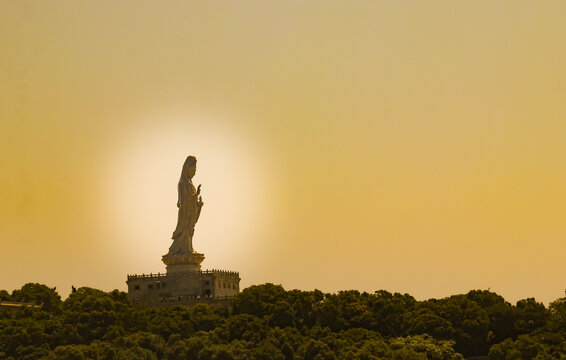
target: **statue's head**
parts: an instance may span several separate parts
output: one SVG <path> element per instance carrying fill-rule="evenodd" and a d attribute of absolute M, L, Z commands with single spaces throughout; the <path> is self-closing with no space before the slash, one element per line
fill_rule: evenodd
<path fill-rule="evenodd" d="M 197 163 L 196 157 L 195 157 L 191 155 L 187 157 L 183 166 L 181 178 L 183 179 L 188 178 L 186 177 L 191 178 L 195 175 L 196 171 L 196 161 Z"/>

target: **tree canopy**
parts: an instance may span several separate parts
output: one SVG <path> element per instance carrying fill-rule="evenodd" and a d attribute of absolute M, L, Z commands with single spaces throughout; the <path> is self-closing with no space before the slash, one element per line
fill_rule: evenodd
<path fill-rule="evenodd" d="M 187 307 L 156 308 L 131 304 L 126 293 L 116 290 L 108 292 L 86 287 L 75 289 L 63 302 L 55 289 L 44 285 L 29 283 L 10 293 L 0 290 L 0 300 L 42 304 L 41 308 L 26 306 L 16 308 L 0 307 L 0 359 L 195 359 L 199 360 L 244 359 L 268 360 L 323 359 L 400 359 L 456 360 L 468 356 L 488 355 L 492 360 L 525 359 L 566 359 L 566 298 L 558 299 L 547 308 L 533 298 L 524 299 L 512 305 L 493 292 L 473 289 L 470 293 L 420 301 L 407 294 L 392 293 L 382 290 L 371 293 L 352 290 L 329 294 L 318 291 L 285 290 L 281 285 L 267 284 L 252 286 L 244 290 L 233 300 L 231 308 L 212 308 L 206 304 Z"/>

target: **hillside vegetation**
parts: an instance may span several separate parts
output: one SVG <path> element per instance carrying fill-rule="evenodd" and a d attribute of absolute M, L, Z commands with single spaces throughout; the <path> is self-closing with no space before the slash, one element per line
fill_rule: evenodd
<path fill-rule="evenodd" d="M 132 306 L 126 293 L 116 290 L 107 292 L 85 287 L 74 290 L 64 302 L 55 290 L 44 285 L 30 283 L 11 293 L 0 290 L 0 300 L 39 303 L 44 307 L 0 308 L 0 359 L 169 359 L 228 360 L 232 359 L 285 360 L 299 359 L 312 360 L 354 359 L 367 360 L 387 359 L 398 360 L 454 360 L 469 356 L 488 355 L 491 360 L 532 359 L 566 359 L 566 298 L 557 299 L 547 307 L 531 298 L 511 304 L 493 292 L 478 290 L 441 299 L 418 301 L 410 295 L 380 291 L 373 293 L 342 291 L 335 294 L 326 294 L 318 290 L 311 291 L 287 290 L 280 286 L 271 284 L 252 286 L 242 291 L 233 301 L 233 308 L 212 308 L 204 303 L 193 307 L 154 308 L 142 306 Z"/>

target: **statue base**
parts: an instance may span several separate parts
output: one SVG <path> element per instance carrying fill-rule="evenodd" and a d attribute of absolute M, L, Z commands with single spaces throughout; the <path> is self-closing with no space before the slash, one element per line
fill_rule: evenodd
<path fill-rule="evenodd" d="M 167 271 L 167 275 L 177 274 L 181 273 L 192 272 L 197 272 L 201 270 L 201 264 L 204 259 L 204 254 L 194 252 L 190 254 L 169 254 L 163 255 L 162 260 L 166 266 Z"/>

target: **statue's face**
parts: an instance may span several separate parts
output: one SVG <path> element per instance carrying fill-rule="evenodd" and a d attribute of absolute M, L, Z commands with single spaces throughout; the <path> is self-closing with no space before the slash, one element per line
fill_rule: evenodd
<path fill-rule="evenodd" d="M 191 166 L 188 171 L 189 178 L 191 178 L 195 175 L 196 171 L 196 164 L 192 166 Z"/>

